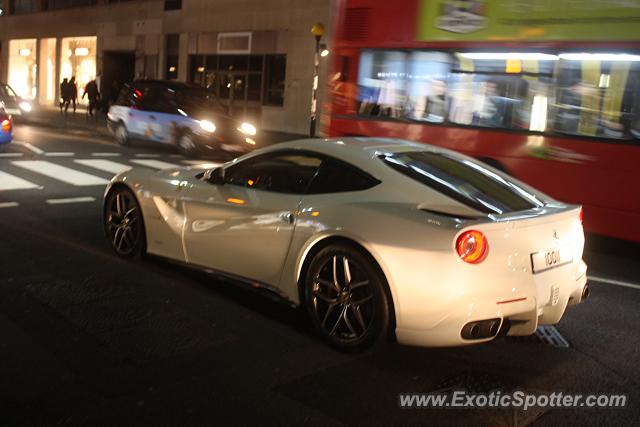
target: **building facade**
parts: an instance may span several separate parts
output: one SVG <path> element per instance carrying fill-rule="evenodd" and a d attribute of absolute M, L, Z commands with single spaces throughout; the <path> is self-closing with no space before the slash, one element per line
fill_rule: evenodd
<path fill-rule="evenodd" d="M 103 97 L 113 97 L 122 84 L 137 78 L 172 79 L 199 84 L 216 93 L 231 115 L 255 119 L 265 129 L 305 134 L 308 130 L 314 62 L 315 41 L 309 30 L 315 22 L 330 23 L 332 0 L 0 0 L 3 12 L 0 18 L 0 80 L 9 83 L 19 95 L 36 101 L 41 105 L 56 105 L 59 101 L 59 86 L 63 79 L 75 77 L 80 97 L 87 82 L 97 78 Z"/>

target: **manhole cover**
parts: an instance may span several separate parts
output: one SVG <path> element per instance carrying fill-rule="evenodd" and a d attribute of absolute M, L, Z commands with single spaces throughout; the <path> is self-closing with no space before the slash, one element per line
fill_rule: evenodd
<path fill-rule="evenodd" d="M 508 382 L 492 374 L 468 370 L 448 378 L 437 384 L 433 391 L 438 392 L 442 392 L 461 389 L 476 393 L 486 393 L 498 389 L 505 389 L 512 388 L 515 384 L 507 384 Z"/>
<path fill-rule="evenodd" d="M 519 337 L 507 337 L 508 341 L 523 342 L 538 343 L 551 345 L 560 348 L 569 348 L 570 344 L 569 343 L 554 326 L 539 326 L 534 334 L 529 336 Z"/>

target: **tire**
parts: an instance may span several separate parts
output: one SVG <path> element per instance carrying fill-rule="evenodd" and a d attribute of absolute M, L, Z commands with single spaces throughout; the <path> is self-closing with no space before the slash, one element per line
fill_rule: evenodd
<path fill-rule="evenodd" d="M 130 140 L 128 132 L 123 122 L 120 122 L 116 127 L 114 134 L 115 139 L 118 144 L 122 146 L 127 146 L 130 144 Z"/>
<path fill-rule="evenodd" d="M 386 281 L 373 260 L 354 247 L 343 244 L 331 244 L 318 252 L 311 261 L 304 282 L 304 305 L 314 327 L 321 337 L 340 350 L 353 352 L 362 351 L 383 343 L 388 336 L 390 324 L 390 306 L 386 290 Z"/>
<path fill-rule="evenodd" d="M 117 255 L 124 258 L 131 258 L 142 255 L 146 249 L 146 240 L 143 216 L 140 206 L 136 199 L 135 195 L 127 188 L 122 185 L 113 189 L 106 198 L 104 209 L 104 228 L 107 237 Z"/>
<path fill-rule="evenodd" d="M 197 144 L 195 140 L 194 136 L 191 132 L 185 131 L 180 136 L 178 140 L 178 147 L 182 153 L 186 156 L 194 155 L 197 151 Z"/>

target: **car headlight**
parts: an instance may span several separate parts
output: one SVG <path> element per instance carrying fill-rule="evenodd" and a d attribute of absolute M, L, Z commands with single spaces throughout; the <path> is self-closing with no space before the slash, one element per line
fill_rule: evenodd
<path fill-rule="evenodd" d="M 25 101 L 23 101 L 19 103 L 19 107 L 22 111 L 27 112 L 27 113 L 32 111 L 32 107 L 30 103 Z"/>
<path fill-rule="evenodd" d="M 257 131 L 256 127 L 249 123 L 244 122 L 241 125 L 238 129 L 238 130 L 247 135 L 251 135 L 252 136 L 256 135 Z"/>
<path fill-rule="evenodd" d="M 202 129 L 210 133 L 211 133 L 215 132 L 216 128 L 215 124 L 207 120 L 201 120 L 199 124 Z"/>

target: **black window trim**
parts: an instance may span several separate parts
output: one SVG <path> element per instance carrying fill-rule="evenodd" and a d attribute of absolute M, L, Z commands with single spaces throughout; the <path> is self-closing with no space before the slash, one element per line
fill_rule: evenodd
<path fill-rule="evenodd" d="M 385 153 L 378 155 L 378 159 L 392 169 L 406 177 L 410 178 L 444 195 L 484 214 L 502 214 L 507 212 L 500 213 L 491 210 L 483 204 L 473 199 L 453 190 L 449 187 L 434 180 L 430 180 L 430 182 L 425 182 L 423 175 L 407 167 L 402 166 L 395 162 L 391 162 L 386 158 L 393 157 L 397 154 L 406 154 L 409 152 L 402 152 L 400 153 Z M 442 153 L 434 151 L 425 151 L 431 153 L 438 154 L 456 160 L 455 157 Z M 533 205 L 528 209 L 524 209 L 527 210 L 542 207 Z M 543 206 L 545 202 L 540 201 Z"/>
<path fill-rule="evenodd" d="M 311 157 L 315 157 L 321 160 L 321 163 L 307 184 L 305 190 L 301 193 L 291 193 L 279 192 L 261 189 L 256 189 L 246 188 L 255 191 L 262 191 L 283 194 L 293 194 L 301 196 L 320 194 L 336 194 L 346 192 L 345 191 L 326 193 L 309 193 L 310 186 L 316 178 L 325 161 L 330 160 L 347 167 L 363 176 L 374 184 L 366 189 L 372 188 L 383 182 L 354 165 L 348 162 L 339 159 L 333 156 L 323 153 L 307 149 L 283 148 L 253 156 L 236 163 L 229 165 L 224 168 L 225 173 L 228 168 L 241 165 L 246 162 L 254 159 L 265 158 L 281 155 L 306 155 Z M 354 190 L 357 191 L 365 191 L 363 190 Z"/>

